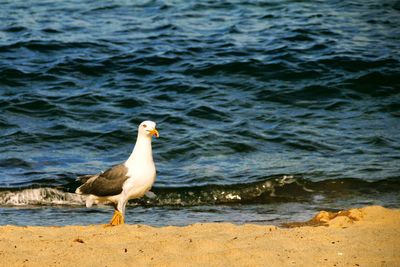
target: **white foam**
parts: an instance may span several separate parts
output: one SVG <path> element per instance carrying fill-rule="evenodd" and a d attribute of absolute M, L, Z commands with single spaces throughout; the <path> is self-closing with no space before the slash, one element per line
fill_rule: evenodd
<path fill-rule="evenodd" d="M 37 205 L 83 205 L 85 201 L 85 197 L 75 194 L 61 191 L 57 189 L 51 188 L 39 188 L 35 189 L 26 189 L 19 191 L 6 191 L 0 192 L 0 205 L 9 206 L 14 206 Z"/>

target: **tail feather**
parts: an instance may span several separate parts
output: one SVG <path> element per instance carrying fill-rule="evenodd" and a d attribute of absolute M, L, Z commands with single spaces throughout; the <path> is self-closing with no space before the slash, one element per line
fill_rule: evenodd
<path fill-rule="evenodd" d="M 80 194 L 86 194 L 85 190 L 91 182 L 90 183 L 90 179 L 94 179 L 98 177 L 98 174 L 94 174 L 96 175 L 88 175 L 78 176 L 76 179 L 76 181 L 80 182 L 82 185 L 78 187 L 75 191 L 75 193 Z"/>
<path fill-rule="evenodd" d="M 75 191 L 76 194 L 82 194 L 81 189 L 80 191 L 80 187 L 78 187 Z"/>

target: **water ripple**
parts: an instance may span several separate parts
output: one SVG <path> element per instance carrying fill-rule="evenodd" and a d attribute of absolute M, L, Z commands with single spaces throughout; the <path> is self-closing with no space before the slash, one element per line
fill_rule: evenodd
<path fill-rule="evenodd" d="M 77 185 L 69 182 L 78 174 L 97 172 L 126 159 L 134 146 L 137 124 L 146 119 L 156 120 L 161 136 L 153 142 L 159 178 L 157 184 L 163 199 L 153 205 L 178 205 L 179 199 L 184 203 L 212 204 L 211 199 L 217 198 L 216 203 L 275 203 L 269 192 L 256 196 L 255 189 L 263 178 L 281 174 L 303 174 L 306 184 L 325 192 L 314 183 L 330 180 L 346 184 L 349 177 L 359 180 L 354 183 L 364 188 L 365 181 L 385 181 L 391 177 L 398 177 L 400 132 L 400 49 L 399 12 L 396 4 L 385 1 L 342 2 L 322 1 L 313 4 L 303 1 L 259 1 L 211 2 L 183 1 L 163 3 L 158 1 L 121 2 L 84 0 L 77 2 L 4 2 L 0 11 L 0 17 L 4 18 L 0 27 L 0 186 L 10 199 L 17 189 L 21 201 L 23 195 L 30 195 L 33 202 L 40 196 L 50 204 L 53 193 L 60 202 L 70 200 L 63 190 L 72 192 Z M 295 183 L 285 187 L 285 201 L 309 201 L 308 195 Z M 372 193 L 366 189 L 364 197 L 384 195 L 382 191 Z M 221 190 L 231 197 L 230 201 L 218 199 Z M 199 186 L 198 190 L 191 197 L 189 188 Z M 215 184 L 234 185 L 220 188 Z M 385 204 L 394 202 L 380 198 Z"/>

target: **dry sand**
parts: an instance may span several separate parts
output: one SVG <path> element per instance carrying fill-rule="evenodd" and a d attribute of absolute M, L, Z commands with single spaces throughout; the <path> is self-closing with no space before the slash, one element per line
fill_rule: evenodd
<path fill-rule="evenodd" d="M 274 226 L 246 225 L 239 226 L 227 223 L 215 223 L 197 224 L 184 227 L 163 227 L 159 228 L 140 225 L 127 225 L 105 228 L 101 225 L 89 226 L 45 227 L 28 227 L 6 226 L 0 227 L 0 266 L 400 266 L 400 210 L 392 210 L 377 206 L 372 206 L 338 213 L 321 212 L 306 224 L 289 224 L 290 228 L 278 228 Z"/>

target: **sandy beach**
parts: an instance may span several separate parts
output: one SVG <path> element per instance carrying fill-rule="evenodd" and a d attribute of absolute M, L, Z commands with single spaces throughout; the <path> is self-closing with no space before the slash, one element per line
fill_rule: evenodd
<path fill-rule="evenodd" d="M 105 227 L 101 225 L 54 227 L 30 227 L 4 226 L 0 227 L 0 266 L 400 266 L 400 210 L 386 209 L 378 205 L 336 213 L 320 212 L 307 223 L 292 223 L 282 227 L 259 225 L 235 225 L 227 223 L 214 223 L 196 224 L 183 227 L 163 227 L 159 228 L 142 225 L 126 225 L 114 227 Z"/>

